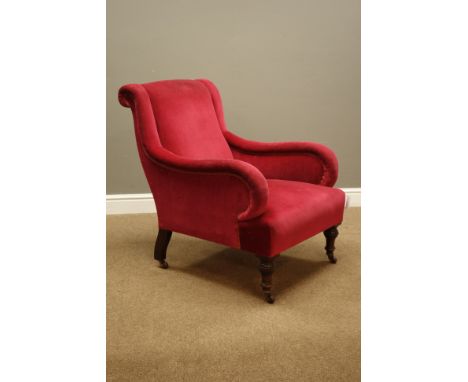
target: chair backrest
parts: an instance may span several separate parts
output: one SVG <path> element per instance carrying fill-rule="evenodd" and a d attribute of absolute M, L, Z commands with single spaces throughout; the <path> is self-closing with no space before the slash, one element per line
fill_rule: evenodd
<path fill-rule="evenodd" d="M 153 110 L 161 145 L 168 150 L 178 155 L 195 159 L 233 159 L 233 155 L 223 134 L 220 122 L 216 112 L 213 98 L 210 90 L 202 80 L 170 80 L 143 84 L 149 96 Z"/>

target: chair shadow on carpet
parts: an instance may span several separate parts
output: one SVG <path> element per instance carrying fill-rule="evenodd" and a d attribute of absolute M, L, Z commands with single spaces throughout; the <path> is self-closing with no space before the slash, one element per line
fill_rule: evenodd
<path fill-rule="evenodd" d="M 260 274 L 257 268 L 259 263 L 257 258 L 253 254 L 243 251 L 228 248 L 203 257 L 182 267 L 172 268 L 172 271 L 180 272 L 218 284 L 224 287 L 238 290 L 250 295 L 260 296 Z M 312 278 L 328 268 L 335 266 L 329 263 L 324 253 L 324 261 L 309 260 L 305 260 L 286 254 L 282 254 L 275 260 L 275 271 L 273 275 L 273 290 L 274 294 L 286 295 L 304 280 Z"/>

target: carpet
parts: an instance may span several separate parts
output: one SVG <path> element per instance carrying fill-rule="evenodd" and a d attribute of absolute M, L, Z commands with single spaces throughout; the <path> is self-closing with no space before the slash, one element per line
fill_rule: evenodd
<path fill-rule="evenodd" d="M 244 382 L 267 381 L 360 381 L 360 208 L 348 208 L 336 242 L 337 265 L 329 264 L 324 250 L 325 240 L 322 233 L 284 252 L 276 261 L 273 279 L 273 290 L 276 300 L 273 306 L 264 302 L 259 284 L 258 261 L 252 254 L 180 234 L 174 233 L 166 255 L 170 269 L 162 270 L 153 259 L 154 242 L 157 232 L 157 219 L 155 214 L 121 215 L 107 216 L 107 381 L 240 381 Z"/>

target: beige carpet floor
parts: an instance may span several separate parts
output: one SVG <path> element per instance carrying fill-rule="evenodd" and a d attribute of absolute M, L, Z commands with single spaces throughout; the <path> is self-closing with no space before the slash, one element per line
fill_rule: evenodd
<path fill-rule="evenodd" d="M 277 261 L 274 278 L 275 305 L 264 303 L 259 285 L 256 258 L 249 253 L 230 249 L 217 244 L 174 233 L 168 251 L 169 270 L 160 269 L 153 259 L 153 249 L 157 228 L 156 216 L 152 214 L 107 216 L 107 381 L 344 381 L 360 381 L 360 208 L 349 208 L 346 212 L 336 243 L 337 265 L 329 264 L 324 252 L 324 237 L 320 234 L 283 253 Z"/>

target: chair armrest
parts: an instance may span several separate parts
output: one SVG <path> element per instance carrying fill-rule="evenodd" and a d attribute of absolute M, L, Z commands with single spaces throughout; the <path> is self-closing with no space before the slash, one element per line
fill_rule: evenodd
<path fill-rule="evenodd" d="M 267 179 L 277 179 L 292 180 L 312 183 L 332 187 L 335 183 L 338 176 L 338 162 L 336 156 L 332 150 L 325 146 L 317 143 L 309 142 L 289 142 L 267 143 L 253 141 L 242 138 L 226 130 L 224 135 L 230 146 L 235 158 L 245 161 L 252 164 L 260 170 Z"/>
<path fill-rule="evenodd" d="M 239 212 L 237 216 L 238 220 L 247 220 L 257 217 L 265 212 L 268 199 L 268 184 L 261 172 L 251 164 L 238 160 L 201 160 L 191 159 L 179 156 L 161 147 L 152 148 L 144 147 L 144 151 L 148 158 L 156 165 L 165 169 L 166 176 L 161 179 L 175 186 L 171 192 L 175 193 L 189 205 L 193 205 L 201 202 L 200 194 L 202 193 L 202 199 L 211 203 L 205 207 L 212 209 L 218 208 L 225 213 L 229 210 L 235 210 Z M 221 195 L 222 205 L 215 205 Z M 247 200 L 247 206 L 243 201 Z M 195 182 L 197 186 L 193 187 Z"/>

